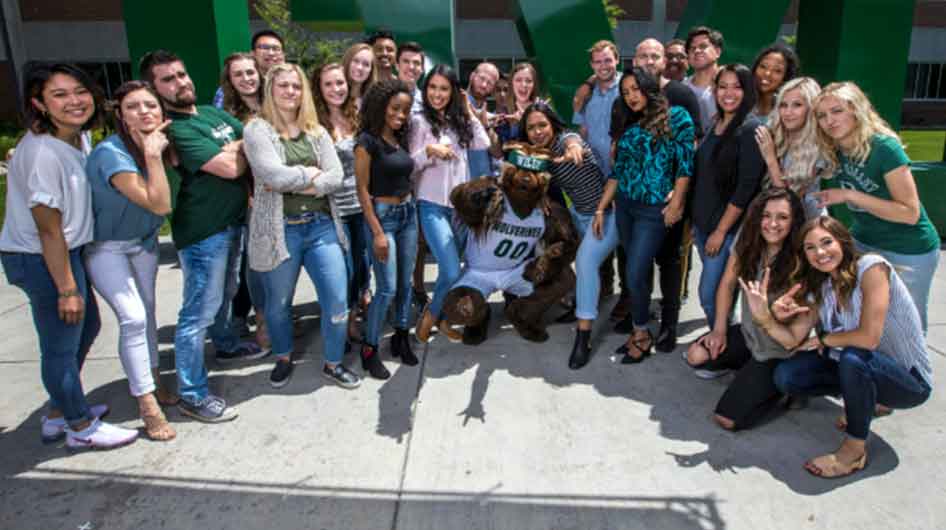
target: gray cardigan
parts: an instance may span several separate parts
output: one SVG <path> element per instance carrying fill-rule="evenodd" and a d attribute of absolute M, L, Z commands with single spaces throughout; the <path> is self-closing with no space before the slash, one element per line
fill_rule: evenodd
<path fill-rule="evenodd" d="M 290 257 L 285 242 L 285 228 L 283 210 L 283 193 L 300 191 L 312 185 L 312 176 L 319 175 L 314 182 L 317 196 L 327 196 L 338 239 L 343 248 L 347 250 L 348 244 L 339 216 L 333 193 L 341 188 L 344 174 L 330 135 L 323 129 L 314 134 L 308 134 L 307 138 L 313 148 L 319 168 L 303 166 L 287 166 L 285 149 L 275 128 L 262 118 L 254 118 L 244 128 L 244 152 L 255 178 L 253 204 L 249 226 L 248 253 L 250 269 L 263 272 L 270 271 Z"/>

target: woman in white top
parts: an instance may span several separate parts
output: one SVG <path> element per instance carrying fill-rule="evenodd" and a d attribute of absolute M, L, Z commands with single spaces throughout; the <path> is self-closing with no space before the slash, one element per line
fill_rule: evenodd
<path fill-rule="evenodd" d="M 8 281 L 23 290 L 29 299 L 40 346 L 42 380 L 49 397 L 49 413 L 42 418 L 42 441 L 49 443 L 65 438 L 69 449 L 112 448 L 133 442 L 139 433 L 102 422 L 99 418 L 108 412 L 107 406 L 88 406 L 80 380 L 80 370 L 100 327 L 98 309 L 87 278 L 82 258 L 83 247 L 93 239 L 93 220 L 91 194 L 85 171 L 86 157 L 90 149 L 88 130 L 97 123 L 101 110 L 100 92 L 88 75 L 72 64 L 38 65 L 26 72 L 23 95 L 24 113 L 29 130 L 20 142 L 10 163 L 7 181 L 6 212 L 0 239 L 0 258 Z"/>
<path fill-rule="evenodd" d="M 415 332 L 418 339 L 423 342 L 429 341 L 432 327 L 439 322 L 439 330 L 453 340 L 460 339 L 441 318 L 442 305 L 447 293 L 460 275 L 460 255 L 465 244 L 465 235 L 459 228 L 449 197 L 454 187 L 470 180 L 468 149 L 484 150 L 490 146 L 490 138 L 483 125 L 470 109 L 469 100 L 462 94 L 456 72 L 449 65 L 437 65 L 426 77 L 422 87 L 423 111 L 412 116 L 409 144 L 414 164 L 415 191 L 418 204 L 418 218 L 426 241 L 438 264 L 438 275 L 433 297 L 418 322 Z"/>
<path fill-rule="evenodd" d="M 893 409 L 917 407 L 928 399 L 932 386 L 932 370 L 917 309 L 905 285 L 889 262 L 877 254 L 862 254 L 856 250 L 854 240 L 843 224 L 827 215 L 808 220 L 799 234 L 800 271 L 795 275 L 801 282 L 769 306 L 767 298 L 768 270 L 761 281 L 739 280 L 753 319 L 759 327 L 784 347 L 801 352 L 777 366 L 773 380 L 780 392 L 790 395 L 842 395 L 846 412 L 836 426 L 847 433 L 838 451 L 808 461 L 804 467 L 814 475 L 827 478 L 845 476 L 866 466 L 866 443 L 873 415 Z"/>

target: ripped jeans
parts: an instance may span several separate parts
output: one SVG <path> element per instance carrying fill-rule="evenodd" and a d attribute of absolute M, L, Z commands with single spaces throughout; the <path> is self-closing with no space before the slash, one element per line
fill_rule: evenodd
<path fill-rule="evenodd" d="M 321 310 L 320 327 L 323 344 L 323 360 L 331 364 L 341 363 L 344 353 L 347 324 L 347 299 L 348 279 L 344 252 L 338 240 L 333 220 L 329 215 L 318 213 L 287 219 L 285 226 L 285 239 L 289 257 L 274 269 L 260 273 L 265 292 L 266 305 L 264 311 L 271 340 L 273 353 L 278 357 L 288 358 L 293 351 L 293 325 L 291 315 L 291 308 L 300 271 L 304 267 L 314 285 Z"/>

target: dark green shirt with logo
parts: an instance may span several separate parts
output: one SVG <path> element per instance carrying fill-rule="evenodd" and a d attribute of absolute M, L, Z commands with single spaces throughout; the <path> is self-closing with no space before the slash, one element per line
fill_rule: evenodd
<path fill-rule="evenodd" d="M 248 194 L 246 175 L 233 179 L 222 178 L 204 171 L 200 168 L 220 153 L 225 144 L 242 139 L 243 127 L 240 122 L 225 112 L 210 106 L 197 106 L 197 114 L 167 113 L 172 122 L 169 128 L 180 162 L 176 172 L 179 176 L 179 181 L 171 185 L 178 188 L 171 218 L 172 235 L 176 248 L 183 249 L 223 230 L 232 225 L 242 223 L 246 213 Z"/>
<path fill-rule="evenodd" d="M 927 253 L 940 247 L 939 235 L 928 217 L 924 207 L 920 204 L 920 215 L 918 221 L 913 225 L 883 220 L 867 211 L 848 204 L 854 222 L 850 231 L 856 240 L 866 245 L 882 250 L 900 254 L 914 255 Z M 839 167 L 835 175 L 841 188 L 855 190 L 885 200 L 893 200 L 884 177 L 889 172 L 911 162 L 896 138 L 876 133 L 871 141 L 871 149 L 866 161 L 862 163 L 852 160 L 838 152 Z"/>

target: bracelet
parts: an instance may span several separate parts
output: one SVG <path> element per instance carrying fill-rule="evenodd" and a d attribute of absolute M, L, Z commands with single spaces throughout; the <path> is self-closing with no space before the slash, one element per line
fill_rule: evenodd
<path fill-rule="evenodd" d="M 82 297 L 78 290 L 74 288 L 74 289 L 67 290 L 59 293 L 59 299 L 63 299 L 75 297 Z"/>
<path fill-rule="evenodd" d="M 595 216 L 602 215 L 605 213 L 603 210 L 596 210 L 594 213 Z"/>
<path fill-rule="evenodd" d="M 818 340 L 822 347 L 823 348 L 829 348 L 825 342 L 825 339 L 828 334 L 827 330 L 823 329 L 818 329 L 817 332 L 817 336 Z"/>

